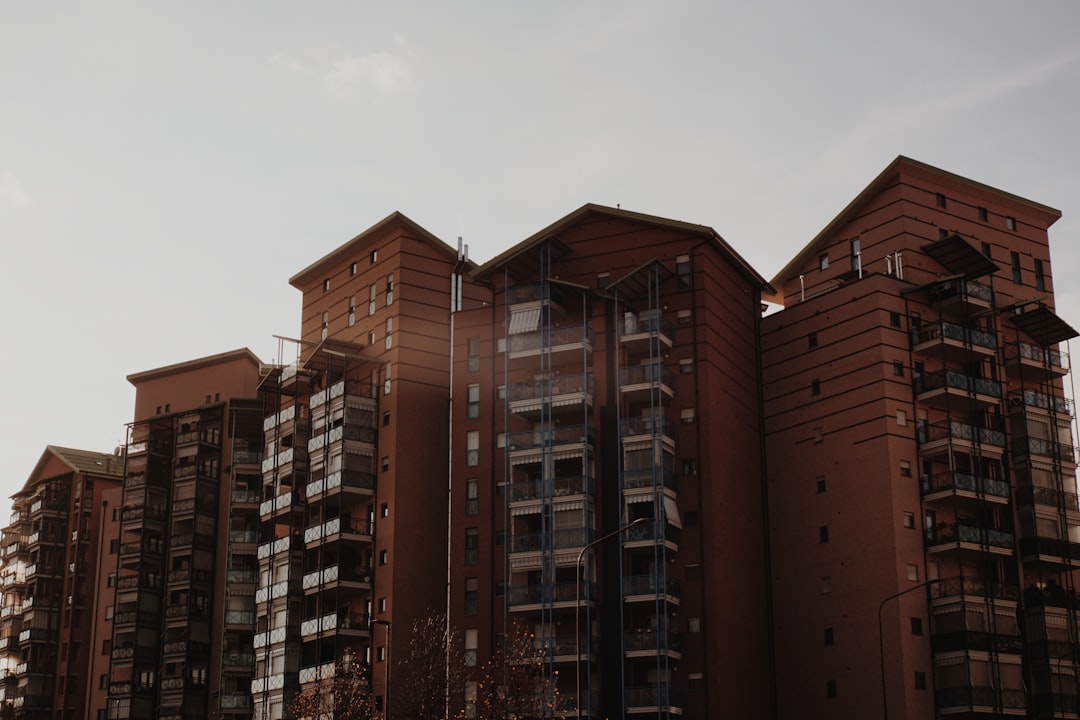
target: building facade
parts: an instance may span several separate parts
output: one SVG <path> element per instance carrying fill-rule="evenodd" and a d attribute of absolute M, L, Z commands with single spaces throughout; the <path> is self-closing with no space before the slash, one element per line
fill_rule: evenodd
<path fill-rule="evenodd" d="M 487 665 L 505 635 L 525 629 L 542 659 L 548 697 L 525 712 L 542 718 L 580 712 L 582 717 L 717 717 L 722 710 L 755 717 L 769 708 L 765 535 L 756 340 L 763 280 L 710 228 L 590 204 L 562 219 L 477 269 L 473 277 L 491 287 L 492 300 L 465 306 L 455 316 L 451 504 L 451 619 L 463 631 L 466 666 Z M 467 683 L 466 706 L 475 702 L 480 682 Z M 730 662 L 729 648 L 740 647 L 739 663 Z"/>
<path fill-rule="evenodd" d="M 775 626 L 780 715 L 932 717 L 1077 717 L 1077 635 L 1075 575 L 1080 536 L 1070 401 L 1063 397 L 1068 358 L 1059 345 L 1077 333 L 1055 314 L 1047 231 L 1058 211 L 905 158 L 898 158 L 773 280 L 784 309 L 763 319 L 762 341 Z"/>

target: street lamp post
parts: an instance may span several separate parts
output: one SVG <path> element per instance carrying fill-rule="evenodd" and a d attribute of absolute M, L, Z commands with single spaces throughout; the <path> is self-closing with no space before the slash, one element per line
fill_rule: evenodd
<path fill-rule="evenodd" d="M 378 625 L 383 625 L 385 629 L 386 650 L 384 658 L 384 696 L 383 709 L 384 717 L 389 718 L 390 682 L 390 651 L 391 629 L 391 621 L 383 619 L 370 619 L 371 626 Z"/>
<path fill-rule="evenodd" d="M 575 604 L 575 637 L 576 715 L 577 720 L 581 720 L 581 687 L 580 626 L 581 604 L 580 592 L 581 588 L 582 562 L 585 553 L 591 548 L 611 538 L 621 534 L 632 527 L 651 521 L 651 518 L 638 518 L 632 522 L 604 535 L 597 539 L 585 545 L 578 554 L 576 565 Z"/>
<path fill-rule="evenodd" d="M 882 703 L 883 709 L 883 720 L 888 720 L 886 680 L 886 674 L 883 641 L 883 622 L 882 615 L 885 604 L 890 601 L 914 591 L 922 589 L 941 582 L 941 579 L 932 579 L 905 589 L 886 597 L 879 603 L 878 616 L 879 655 L 881 682 Z"/>

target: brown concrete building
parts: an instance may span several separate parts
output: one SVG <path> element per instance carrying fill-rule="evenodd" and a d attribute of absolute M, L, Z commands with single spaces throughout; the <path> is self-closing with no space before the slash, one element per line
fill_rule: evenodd
<path fill-rule="evenodd" d="M 295 361 L 274 370 L 261 386 L 272 408 L 264 422 L 263 501 L 260 507 L 263 538 L 258 550 L 261 576 L 257 593 L 256 676 L 251 686 L 256 718 L 282 718 L 296 692 L 336 676 L 336 662 L 347 655 L 371 663 L 373 690 L 380 705 L 387 704 L 387 684 L 406 646 L 414 620 L 429 611 L 443 611 L 446 592 L 446 507 L 451 277 L 469 266 L 459 253 L 398 212 L 393 214 L 292 277 L 289 282 L 303 293 L 302 325 Z M 471 299 L 475 285 L 464 281 L 459 291 Z M 391 685 L 388 703 L 392 713 L 397 702 Z"/>
<path fill-rule="evenodd" d="M 3 708 L 27 720 L 54 718 L 64 720 L 90 717 L 87 700 L 91 679 L 84 673 L 96 651 L 91 639 L 95 582 L 99 574 L 98 553 L 104 508 L 103 498 L 121 482 L 124 458 L 119 454 L 104 454 L 49 445 L 21 490 L 13 498 L 11 522 L 3 531 L 3 567 L 0 571 L 4 599 L 0 611 L 0 684 Z"/>
<path fill-rule="evenodd" d="M 712 228 L 588 204 L 479 267 L 472 276 L 492 287 L 492 301 L 467 302 L 455 316 L 451 504 L 451 619 L 463 631 L 466 666 L 483 665 L 492 655 L 501 635 L 520 623 L 532 633 L 554 691 L 542 718 L 575 713 L 580 686 L 582 717 L 767 716 L 770 703 L 768 626 L 757 337 L 763 281 Z M 478 688 L 469 683 L 465 695 L 470 703 Z M 583 581 L 578 584 L 578 556 L 583 559 Z"/>
<path fill-rule="evenodd" d="M 1058 211 L 902 157 L 885 170 L 772 280 L 784 309 L 763 319 L 762 346 L 778 697 L 780 717 L 1078 717 L 1078 651 L 1074 569 L 1080 561 L 1080 514 L 1077 503 L 1071 403 L 1062 396 L 1068 359 L 1058 345 L 1077 333 L 1055 315 L 1047 229 L 1059 216 Z"/>
<path fill-rule="evenodd" d="M 107 707 L 93 709 L 112 718 L 202 719 L 212 712 L 218 717 L 250 716 L 251 707 L 248 684 L 253 671 L 253 624 L 256 554 L 253 487 L 257 478 L 258 424 L 263 408 L 255 401 L 262 364 L 249 350 L 241 349 L 128 376 L 136 390 L 135 418 L 129 429 L 118 536 L 110 570 L 115 576 L 111 636 Z"/>

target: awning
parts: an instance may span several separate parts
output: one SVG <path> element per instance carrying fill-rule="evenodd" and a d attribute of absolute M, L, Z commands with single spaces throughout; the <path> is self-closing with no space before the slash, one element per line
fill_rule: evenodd
<path fill-rule="evenodd" d="M 553 512 L 584 510 L 585 505 L 583 500 L 577 500 L 575 501 L 571 501 L 556 503 L 552 507 Z"/>
<path fill-rule="evenodd" d="M 673 498 L 665 495 L 664 498 L 664 504 L 666 519 L 669 524 L 681 529 L 682 528 L 682 524 L 676 502 Z"/>
<path fill-rule="evenodd" d="M 517 517 L 520 516 L 540 513 L 542 508 L 538 502 L 537 504 L 521 506 L 511 508 L 510 512 L 511 516 Z"/>
<path fill-rule="evenodd" d="M 538 330 L 541 310 L 540 306 L 532 308 L 512 311 L 508 331 L 508 335 L 513 335 L 534 332 Z"/>

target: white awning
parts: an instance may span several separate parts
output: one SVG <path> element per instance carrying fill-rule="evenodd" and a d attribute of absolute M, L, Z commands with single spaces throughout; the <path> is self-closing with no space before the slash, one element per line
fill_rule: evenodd
<path fill-rule="evenodd" d="M 553 504 L 552 508 L 553 512 L 584 510 L 585 505 L 583 500 L 575 500 L 577 501 L 572 501 L 557 503 Z"/>
<path fill-rule="evenodd" d="M 512 507 L 510 511 L 511 516 L 517 517 L 520 516 L 540 513 L 542 508 L 540 502 L 535 504 L 522 506 Z"/>
<path fill-rule="evenodd" d="M 682 528 L 682 524 L 676 502 L 673 498 L 665 495 L 664 498 L 664 505 L 667 522 L 677 528 Z"/>
<path fill-rule="evenodd" d="M 523 334 L 529 332 L 534 332 L 538 330 L 541 310 L 540 306 L 534 308 L 512 311 L 508 331 L 509 335 Z"/>

